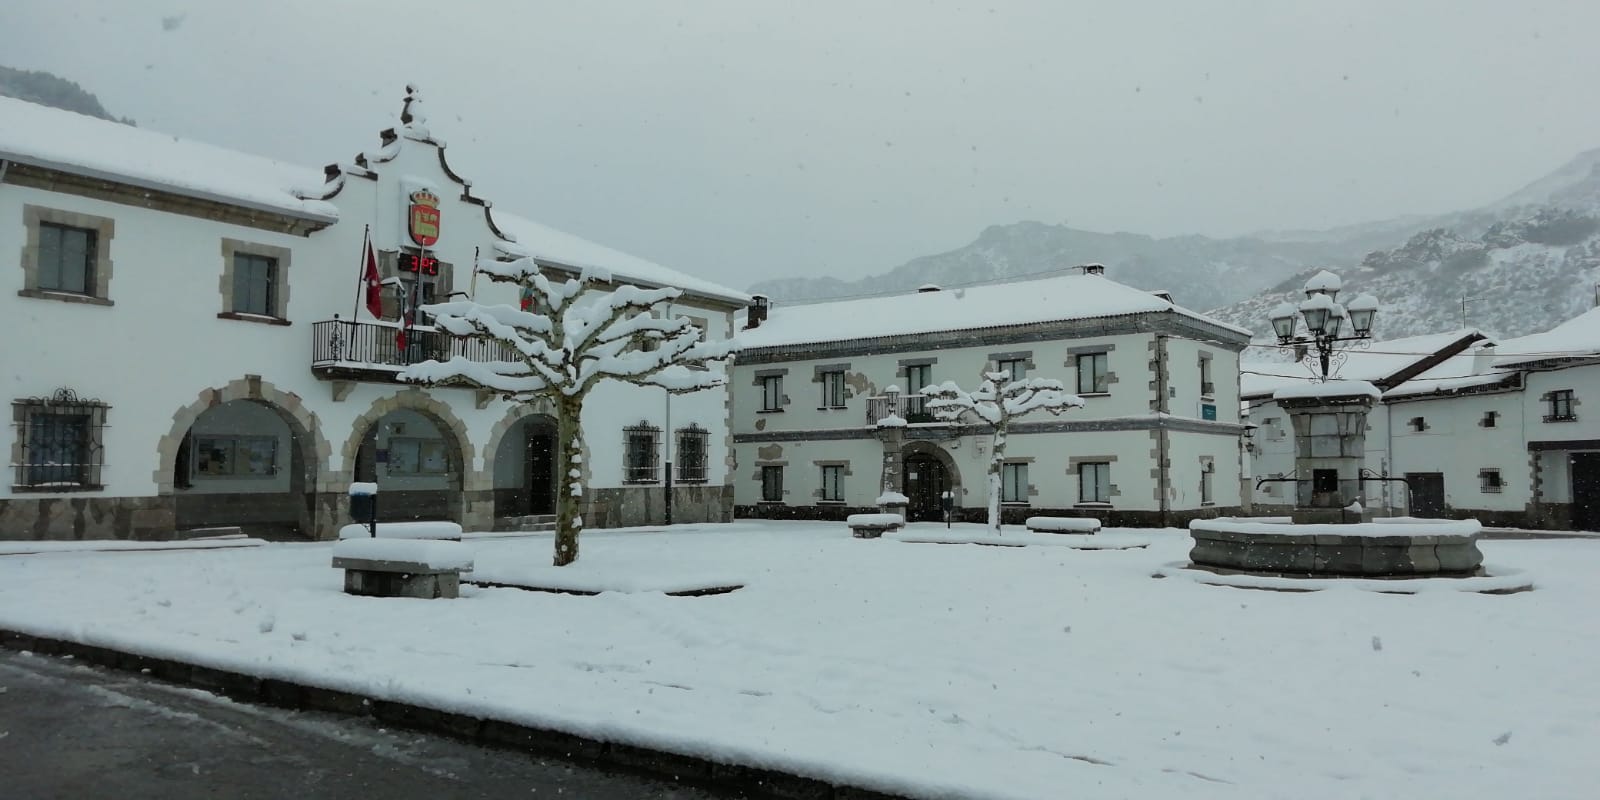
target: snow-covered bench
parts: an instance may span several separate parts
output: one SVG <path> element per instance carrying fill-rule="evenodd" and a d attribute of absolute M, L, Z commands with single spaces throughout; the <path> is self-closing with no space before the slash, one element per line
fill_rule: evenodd
<path fill-rule="evenodd" d="M 440 540 L 457 541 L 462 540 L 462 527 L 455 522 L 443 521 L 413 521 L 411 522 L 379 522 L 376 527 L 378 539 Z M 372 538 L 367 525 L 358 523 L 342 526 L 337 537 L 341 540 Z"/>
<path fill-rule="evenodd" d="M 455 598 L 459 596 L 460 573 L 473 568 L 473 550 L 462 542 L 431 539 L 368 538 L 343 539 L 334 545 L 332 567 L 345 570 L 345 593 L 377 597 Z"/>
<path fill-rule="evenodd" d="M 901 515 L 884 513 L 850 514 L 846 521 L 854 538 L 879 538 L 883 532 L 895 530 L 904 526 L 904 519 Z"/>
<path fill-rule="evenodd" d="M 1034 532 L 1049 533 L 1063 533 L 1094 534 L 1102 528 L 1101 523 L 1098 519 L 1082 517 L 1049 517 L 1038 516 L 1026 518 L 1025 523 L 1027 529 Z"/>

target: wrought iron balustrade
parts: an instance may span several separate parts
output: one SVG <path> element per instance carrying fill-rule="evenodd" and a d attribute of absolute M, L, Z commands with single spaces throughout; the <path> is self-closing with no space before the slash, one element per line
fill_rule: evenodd
<path fill-rule="evenodd" d="M 458 338 L 426 326 L 413 327 L 406 332 L 404 348 L 400 343 L 398 327 L 392 323 L 333 319 L 312 324 L 312 369 L 325 377 L 353 377 L 395 381 L 397 373 L 407 366 L 431 360 L 444 361 L 457 356 L 478 362 L 511 361 L 519 360 L 512 349 L 500 342 Z"/>

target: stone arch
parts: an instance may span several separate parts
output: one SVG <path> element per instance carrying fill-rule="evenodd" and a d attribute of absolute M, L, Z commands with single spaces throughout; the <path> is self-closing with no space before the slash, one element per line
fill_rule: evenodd
<path fill-rule="evenodd" d="M 955 499 L 955 506 L 958 510 L 966 505 L 962 502 L 962 481 L 960 471 L 951 453 L 936 442 L 921 440 L 906 441 L 900 452 L 902 469 L 901 491 L 911 498 L 913 508 L 909 509 L 909 513 L 916 514 L 920 499 L 923 505 L 931 501 L 927 498 L 919 498 L 911 485 L 910 470 L 903 465 L 917 458 L 930 458 L 940 465 Z"/>
<path fill-rule="evenodd" d="M 337 473 L 342 485 L 347 485 L 353 478 L 356 456 L 368 431 L 389 413 L 399 410 L 412 410 L 425 416 L 452 439 L 454 446 L 449 454 L 452 469 L 461 476 L 462 490 L 473 490 L 481 488 L 479 470 L 470 469 L 476 462 L 475 450 L 465 425 L 446 404 L 420 388 L 410 387 L 374 401 L 370 408 L 354 421 L 341 451 L 342 469 Z"/>
<path fill-rule="evenodd" d="M 548 399 L 540 398 L 534 402 L 513 404 L 507 411 L 493 426 L 484 448 L 484 464 L 480 477 L 483 485 L 492 485 L 493 475 L 492 459 L 499 450 L 505 436 L 511 432 L 519 422 L 530 417 L 548 416 L 554 419 L 554 406 Z"/>
<path fill-rule="evenodd" d="M 307 470 L 313 473 L 307 486 L 323 491 L 338 483 L 328 469 L 331 447 L 321 431 L 321 424 L 315 413 L 309 410 L 298 395 L 280 389 L 256 375 L 247 375 L 218 388 L 210 388 L 202 391 L 194 402 L 182 408 L 174 415 L 172 429 L 158 441 L 158 467 L 153 477 L 160 495 L 171 495 L 175 493 L 174 476 L 182 440 L 204 412 L 214 407 L 237 400 L 253 401 L 274 411 L 289 427 L 297 440 Z"/>
<path fill-rule="evenodd" d="M 561 449 L 555 433 L 557 426 L 552 403 L 545 398 L 533 402 L 513 404 L 493 426 L 483 450 L 483 465 L 479 475 L 480 484 L 490 489 L 497 527 L 508 519 L 524 515 L 554 514 Z M 543 446 L 534 447 L 528 425 L 539 425 L 545 434 Z M 501 459 L 512 455 L 519 460 L 510 467 L 500 464 Z M 525 439 L 520 444 L 511 438 L 519 435 Z"/>

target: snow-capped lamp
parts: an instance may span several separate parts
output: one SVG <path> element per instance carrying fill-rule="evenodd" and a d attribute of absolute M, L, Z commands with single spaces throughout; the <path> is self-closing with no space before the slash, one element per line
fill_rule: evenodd
<path fill-rule="evenodd" d="M 1335 297 L 1342 288 L 1342 280 L 1334 273 L 1322 270 L 1307 281 L 1304 288 L 1306 299 L 1297 305 L 1289 302 L 1280 303 L 1268 314 L 1280 347 L 1295 347 L 1295 361 L 1301 361 L 1313 349 L 1317 354 L 1321 369 L 1316 378 L 1324 381 L 1331 378 L 1336 366 L 1343 363 L 1345 355 L 1337 343 L 1352 342 L 1363 348 L 1368 346 L 1379 301 L 1369 294 L 1358 295 L 1346 306 L 1336 302 Z M 1299 335 L 1295 329 L 1300 319 L 1305 323 L 1305 335 Z"/>
<path fill-rule="evenodd" d="M 1323 294 L 1315 294 L 1300 304 L 1299 310 L 1304 320 L 1309 333 L 1314 337 L 1320 337 L 1328 334 L 1327 327 L 1330 317 L 1335 315 L 1336 305 L 1330 296 Z"/>
<path fill-rule="evenodd" d="M 1304 290 L 1308 299 L 1317 294 L 1325 294 L 1330 300 L 1334 300 L 1342 287 L 1342 279 L 1337 275 L 1327 270 L 1321 270 L 1309 279 L 1304 286 Z"/>
<path fill-rule="evenodd" d="M 1282 302 L 1270 314 L 1271 322 L 1281 345 L 1288 345 L 1294 339 L 1297 308 L 1292 303 Z"/>
<path fill-rule="evenodd" d="M 1354 336 L 1361 337 L 1370 337 L 1374 318 L 1379 306 L 1377 299 L 1369 294 L 1363 293 L 1354 298 L 1346 307 Z"/>

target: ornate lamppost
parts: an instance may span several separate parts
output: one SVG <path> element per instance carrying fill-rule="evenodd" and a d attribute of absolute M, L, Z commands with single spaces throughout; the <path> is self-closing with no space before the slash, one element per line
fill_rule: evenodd
<path fill-rule="evenodd" d="M 1297 306 L 1288 302 L 1280 304 L 1269 315 L 1281 347 L 1294 347 L 1297 354 L 1310 350 L 1315 352 L 1321 370 L 1315 371 L 1315 380 L 1328 381 L 1345 361 L 1347 348 L 1354 346 L 1367 347 L 1370 341 L 1373 322 L 1379 303 L 1371 294 L 1360 294 L 1345 306 L 1335 300 L 1342 287 L 1341 278 L 1324 269 L 1306 282 L 1304 289 L 1307 298 Z M 1305 335 L 1297 335 L 1297 321 L 1304 323 Z"/>

